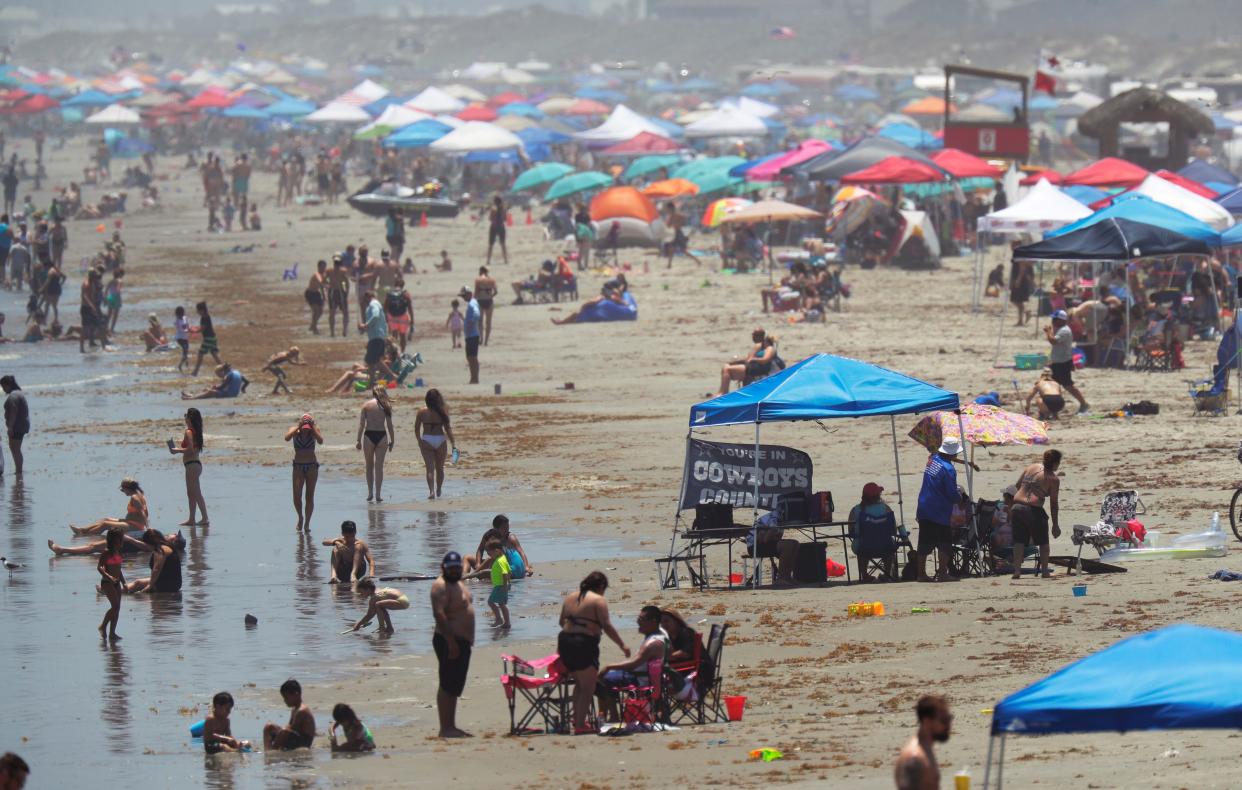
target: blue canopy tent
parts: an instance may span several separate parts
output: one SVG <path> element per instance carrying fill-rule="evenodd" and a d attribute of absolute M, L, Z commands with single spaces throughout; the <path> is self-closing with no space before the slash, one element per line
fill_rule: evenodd
<path fill-rule="evenodd" d="M 1242 187 L 1233 190 L 1219 196 L 1214 200 L 1216 202 L 1235 216 L 1242 215 Z"/>
<path fill-rule="evenodd" d="M 1179 175 L 1205 185 L 1211 182 L 1219 182 L 1236 186 L 1240 183 L 1238 177 L 1228 170 L 1201 160 L 1194 159 L 1177 171 Z"/>
<path fill-rule="evenodd" d="M 1070 185 L 1061 187 L 1061 191 L 1083 204 L 1088 206 L 1111 197 L 1110 193 L 1096 187 L 1085 185 Z"/>
<path fill-rule="evenodd" d="M 904 509 L 897 444 L 896 416 L 942 410 L 957 411 L 960 407 L 959 396 L 955 393 L 904 374 L 854 359 L 821 353 L 810 356 L 777 373 L 735 391 L 694 405 L 690 411 L 687 446 L 695 431 L 709 427 L 754 424 L 753 516 L 757 520 L 760 503 L 759 489 L 760 485 L 759 452 L 761 425 L 765 423 L 889 415 L 892 432 L 900 518 L 904 525 Z M 681 493 L 684 498 L 689 472 L 688 464 L 683 470 Z M 677 536 L 677 524 L 675 520 L 673 542 Z"/>
<path fill-rule="evenodd" d="M 997 787 L 1002 787 L 1005 737 L 1009 734 L 1054 734 L 1182 729 L 1242 729 L 1242 634 L 1187 624 L 1178 624 L 1128 638 L 1075 662 L 999 702 L 994 708 L 984 788 L 989 786 L 994 741 L 1000 737 Z"/>
<path fill-rule="evenodd" d="M 61 102 L 62 107 L 93 107 L 97 106 L 101 107 L 109 105 L 118 101 L 117 97 L 111 95 L 96 89 L 89 89 L 70 98 Z"/>
<path fill-rule="evenodd" d="M 409 148 L 427 146 L 443 137 L 453 130 L 451 126 L 432 119 L 424 119 L 401 129 L 385 138 L 383 145 L 390 148 Z"/>
<path fill-rule="evenodd" d="M 291 98 L 283 98 L 264 108 L 264 112 L 270 117 L 300 117 L 315 111 L 318 107 L 312 102 Z"/>
<path fill-rule="evenodd" d="M 1220 233 L 1209 225 L 1181 211 L 1142 195 L 1124 194 L 1115 199 L 1110 205 L 1078 221 L 1046 233 L 1045 240 L 1061 237 L 1110 219 L 1126 220 L 1130 222 L 1155 227 L 1215 246 L 1220 244 Z M 1129 257 L 1152 257 L 1159 254 L 1154 252 Z M 1179 254 L 1174 252 L 1166 254 Z"/>

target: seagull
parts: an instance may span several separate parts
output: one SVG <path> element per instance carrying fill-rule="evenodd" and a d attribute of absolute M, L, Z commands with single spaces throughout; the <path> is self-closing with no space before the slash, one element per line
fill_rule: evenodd
<path fill-rule="evenodd" d="M 11 562 L 5 557 L 0 556 L 0 562 L 8 572 L 9 578 L 11 578 L 14 570 L 26 567 L 22 564 Z"/>

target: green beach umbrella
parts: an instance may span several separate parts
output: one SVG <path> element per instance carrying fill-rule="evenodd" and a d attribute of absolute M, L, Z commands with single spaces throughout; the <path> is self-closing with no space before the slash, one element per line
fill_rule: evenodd
<path fill-rule="evenodd" d="M 622 175 L 623 180 L 630 180 L 642 177 L 662 169 L 671 167 L 681 162 L 681 156 L 670 154 L 662 154 L 660 155 L 648 155 L 637 158 L 628 166 Z"/>
<path fill-rule="evenodd" d="M 574 168 L 568 164 L 557 162 L 549 162 L 535 165 L 518 175 L 511 188 L 512 193 L 532 189 L 557 180 L 570 173 L 574 172 Z"/>
<path fill-rule="evenodd" d="M 689 161 L 670 172 L 670 178 L 683 178 L 694 181 L 696 175 L 712 172 L 721 171 L 725 172 L 747 161 L 746 159 L 736 156 L 724 156 Z"/>
<path fill-rule="evenodd" d="M 727 168 L 689 175 L 686 179 L 699 186 L 699 195 L 709 194 L 729 189 L 744 182 L 744 179 L 740 177 L 730 176 Z"/>
<path fill-rule="evenodd" d="M 614 181 L 610 175 L 595 171 L 585 171 L 572 173 L 564 176 L 552 184 L 545 196 L 545 200 L 551 201 L 570 195 L 611 185 Z"/>

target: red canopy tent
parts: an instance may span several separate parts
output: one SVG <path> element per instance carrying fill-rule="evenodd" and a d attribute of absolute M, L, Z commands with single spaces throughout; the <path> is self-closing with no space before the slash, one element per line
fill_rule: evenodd
<path fill-rule="evenodd" d="M 600 155 L 638 155 L 656 153 L 665 153 L 679 150 L 681 145 L 672 140 L 650 132 L 642 132 L 631 139 L 617 143 L 600 151 Z"/>
<path fill-rule="evenodd" d="M 32 114 L 55 109 L 60 106 L 58 101 L 46 95 L 35 94 L 0 111 L 6 114 Z"/>
<path fill-rule="evenodd" d="M 508 104 L 527 101 L 524 96 L 511 91 L 506 91 L 494 96 L 487 101 L 488 105 L 494 108 L 498 108 Z"/>
<path fill-rule="evenodd" d="M 1107 157 L 1067 175 L 1062 179 L 1065 185 L 1082 185 L 1100 187 L 1123 187 L 1127 189 L 1136 187 L 1150 174 L 1146 169 L 1124 160 L 1113 157 Z"/>
<path fill-rule="evenodd" d="M 1157 176 L 1205 198 L 1212 200 L 1218 197 L 1218 193 L 1210 188 L 1198 182 L 1166 169 L 1162 169 L 1155 172 Z"/>
<path fill-rule="evenodd" d="M 930 158 L 940 167 L 957 179 L 980 177 L 998 179 L 1002 174 L 999 169 L 981 158 L 960 150 L 951 148 L 946 148 L 931 154 Z"/>
<path fill-rule="evenodd" d="M 1021 186 L 1034 186 L 1041 179 L 1045 179 L 1051 184 L 1058 185 L 1063 183 L 1063 176 L 1059 173 L 1050 169 L 1042 169 L 1032 172 L 1023 178 L 1019 182 Z"/>
<path fill-rule="evenodd" d="M 481 121 L 488 122 L 497 120 L 498 116 L 497 112 L 490 107 L 480 104 L 474 104 L 467 107 L 456 114 L 457 118 L 464 121 Z"/>
<path fill-rule="evenodd" d="M 224 89 L 214 87 L 205 89 L 185 103 L 185 107 L 193 109 L 226 108 L 233 106 L 234 101 Z"/>
<path fill-rule="evenodd" d="M 562 114 L 573 115 L 606 115 L 611 112 L 611 108 L 601 102 L 589 99 L 578 99 L 564 110 Z"/>
<path fill-rule="evenodd" d="M 938 182 L 947 178 L 944 172 L 919 161 L 898 156 L 890 156 L 871 166 L 847 175 L 841 179 L 841 183 L 863 184 L 900 183 L 898 184 Z"/>

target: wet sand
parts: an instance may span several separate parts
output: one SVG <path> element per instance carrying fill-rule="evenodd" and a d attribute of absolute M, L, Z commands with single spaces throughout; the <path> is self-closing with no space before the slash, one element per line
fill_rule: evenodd
<path fill-rule="evenodd" d="M 497 679 L 502 651 L 535 658 L 555 649 L 555 600 L 513 615 L 533 619 L 529 635 L 498 644 L 481 637 L 458 721 L 488 744 L 435 740 L 434 667 L 422 645 L 410 644 L 377 660 L 362 641 L 344 679 L 330 665 L 306 693 L 325 733 L 331 704 L 347 700 L 375 730 L 381 756 L 363 759 L 216 757 L 190 773 L 193 783 L 255 785 L 280 777 L 398 787 L 416 770 L 429 781 L 493 782 L 502 758 L 506 776 L 543 787 L 650 785 L 686 780 L 755 787 L 773 781 L 856 787 L 891 787 L 891 761 L 913 724 L 913 702 L 925 691 L 945 693 L 957 712 L 954 738 L 940 750 L 946 774 L 969 764 L 980 782 L 990 709 L 997 700 L 1071 661 L 1135 632 L 1180 620 L 1236 628 L 1232 589 L 1204 578 L 1232 558 L 1136 563 L 1126 575 L 1091 578 L 1088 598 L 1072 598 L 1069 580 L 976 579 L 952 585 L 902 585 L 697 593 L 658 590 L 654 561 L 669 546 L 689 408 L 717 386 L 721 363 L 745 351 L 750 328 L 760 324 L 781 335 L 781 355 L 790 362 L 814 352 L 839 353 L 891 367 L 969 395 L 1030 389 L 1034 374 L 993 368 L 999 302 L 970 314 L 970 261 L 957 258 L 935 273 L 848 270 L 855 295 L 823 324 L 786 324 L 781 316 L 760 316 L 758 291 L 767 276 L 721 274 L 711 258 L 665 263 L 637 250 L 622 255 L 641 312 L 638 323 L 554 327 L 571 305 L 513 306 L 505 282 L 532 274 L 556 249 L 516 211 L 508 265 L 492 267 L 501 288 L 492 343 L 482 350 L 482 385 L 469 387 L 465 362 L 443 328 L 450 300 L 482 262 L 487 229 L 465 217 L 408 230 L 407 252 L 424 272 L 443 247 L 451 252 L 456 271 L 406 277 L 415 301 L 419 375 L 446 395 L 464 458 L 449 474 L 444 499 L 429 503 L 411 428 L 423 390 L 396 391 L 397 452 L 389 458 L 383 511 L 403 519 L 461 512 L 533 512 L 558 543 L 600 538 L 647 555 L 631 559 L 581 553 L 551 564 L 534 555 L 538 582 L 567 593 L 589 569 L 609 568 L 614 619 L 633 641 L 633 616 L 648 601 L 674 606 L 692 623 L 730 622 L 724 663 L 725 693 L 748 696 L 745 721 L 621 739 L 548 737 L 507 739 L 507 712 Z M 341 206 L 276 209 L 272 176 L 258 173 L 253 182 L 266 230 L 208 236 L 195 174 L 159 183 L 167 201 L 161 213 L 126 216 L 128 346 L 151 304 L 169 324 L 171 303 L 211 302 L 224 355 L 254 382 L 239 401 L 203 402 L 212 461 L 274 478 L 262 493 L 272 517 L 245 529 L 272 530 L 296 543 L 285 475 L 290 451 L 280 436 L 302 411 L 314 412 L 329 437 L 320 458 L 340 488 L 340 504 L 316 517 L 315 538 L 324 537 L 341 518 L 368 515 L 354 434 L 361 397 L 317 394 L 362 352 L 362 340 L 309 336 L 301 294 L 314 261 L 351 242 L 382 246 L 382 225 Z M 1135 487 L 1149 508 L 1144 523 L 1167 534 L 1201 531 L 1215 509 L 1225 511 L 1236 477 L 1234 418 L 1193 418 L 1184 379 L 1206 376 L 1215 344 L 1195 342 L 1187 346 L 1188 370 L 1170 375 L 1087 370 L 1078 377 L 1098 414 L 1142 397 L 1162 404 L 1160 416 L 1133 419 L 1075 418 L 1052 426 L 1053 444 L 1065 452 L 1062 523 L 1093 522 L 1105 491 Z M 1223 787 L 1232 784 L 1227 733 L 1179 733 L 1009 739 L 1005 777 L 1012 783 L 1083 787 Z M 102 408 L 55 431 L 42 428 L 53 393 L 31 398 L 38 429 L 27 451 L 32 476 L 81 429 L 106 441 L 80 474 L 120 476 L 134 457 L 153 464 L 168 458 L 162 442 L 183 409 L 177 391 L 203 385 L 168 370 L 171 356 L 121 354 L 84 361 L 84 369 L 134 376 L 141 396 L 115 417 Z M 815 490 L 829 489 L 846 512 L 865 481 L 881 482 L 896 507 L 890 426 L 884 419 L 765 426 L 764 441 L 805 449 L 816 462 Z M 115 758 L 185 765 L 186 731 L 217 687 L 181 680 L 166 705 L 181 709 L 144 757 L 138 744 Z M 257 722 L 285 716 L 274 689 L 291 669 L 274 665 L 261 677 L 237 677 L 237 735 L 258 738 Z M 975 495 L 998 494 L 1037 453 L 1023 447 L 979 451 Z M 290 370 L 294 396 L 267 397 L 271 379 L 256 372 L 268 355 L 295 342 L 311 365 Z M 897 420 L 907 524 L 911 523 L 925 452 L 905 436 L 915 419 Z M 157 527 L 183 519 L 183 492 L 171 481 L 151 498 Z M 62 524 L 32 524 L 23 562 L 41 561 L 45 537 L 66 538 Z M 1007 328 L 1000 359 L 1044 348 L 1043 339 Z M 69 225 L 73 260 L 101 242 L 91 221 Z M 849 601 L 883 600 L 891 616 L 858 622 L 845 618 Z M 71 505 L 82 520 L 114 509 L 112 494 Z M 325 610 L 302 628 L 336 640 L 337 621 Z M 780 747 L 787 759 L 766 765 L 746 762 L 749 748 Z M 72 148 L 52 159 L 53 184 L 84 157 Z M 93 650 L 66 653 L 84 674 L 102 671 Z M 424 591 L 413 588 L 408 620 L 429 620 Z M 161 621 L 125 620 L 122 625 L 136 641 Z M 706 438 L 747 442 L 747 428 L 711 430 Z M 606 272 L 582 277 L 582 298 L 595 294 Z M 7 346 L 19 377 L 31 347 Z M 205 479 L 208 502 L 236 496 Z M 11 335 L 20 303 L 3 295 Z M 72 271 L 65 302 L 72 312 L 78 275 Z M 1073 553 L 1067 534 L 1053 545 L 1053 554 Z M 245 639 L 238 611 L 236 628 L 218 639 Z M 210 594 L 216 575 L 185 595 Z M 299 282 L 279 279 L 297 261 Z M 174 173 L 181 160 L 165 159 L 159 170 Z M 74 605 L 103 610 L 80 593 Z M 716 575 L 725 573 L 723 556 L 711 560 Z M 225 251 L 255 242 L 249 255 Z M 65 710 L 37 714 L 50 723 Z M 621 658 L 606 644 L 604 661 Z M 435 566 L 429 552 L 417 569 Z"/>

